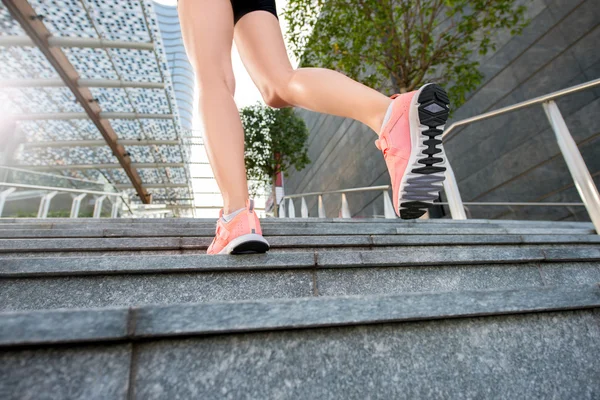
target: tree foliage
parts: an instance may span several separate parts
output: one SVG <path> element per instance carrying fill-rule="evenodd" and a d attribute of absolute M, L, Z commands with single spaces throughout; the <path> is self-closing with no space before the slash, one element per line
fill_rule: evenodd
<path fill-rule="evenodd" d="M 453 105 L 457 107 L 465 101 L 466 94 L 473 90 L 481 83 L 483 76 L 478 69 L 477 53 L 482 56 L 497 47 L 492 38 L 500 31 L 507 30 L 513 35 L 520 34 L 527 23 L 524 19 L 525 6 L 517 6 L 517 0 L 288 0 L 287 7 L 283 14 L 288 24 L 286 35 L 295 56 L 301 60 L 301 67 L 315 66 L 337 70 L 366 85 L 387 94 L 411 91 L 428 82 L 435 82 L 446 85 Z"/>
<path fill-rule="evenodd" d="M 270 188 L 276 176 L 280 171 L 287 177 L 289 169 L 293 167 L 300 172 L 310 161 L 308 157 L 306 144 L 308 136 L 308 130 L 303 120 L 295 115 L 292 108 L 275 109 L 270 107 L 264 106 L 257 102 L 257 104 L 242 108 L 240 114 L 245 136 L 245 162 L 248 179 L 250 183 L 250 192 L 253 197 L 262 189 Z"/>

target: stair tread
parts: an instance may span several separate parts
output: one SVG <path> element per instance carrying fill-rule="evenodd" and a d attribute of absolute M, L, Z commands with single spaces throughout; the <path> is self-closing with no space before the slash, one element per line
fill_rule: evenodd
<path fill-rule="evenodd" d="M 0 313 L 0 346 L 34 345 L 115 340 L 137 340 L 142 338 L 258 331 L 277 329 L 291 329 L 368 324 L 377 323 L 495 315 L 558 310 L 568 310 L 600 307 L 600 285 L 588 285 L 477 291 L 429 293 L 413 293 L 383 296 L 355 296 L 279 299 L 134 307 L 121 307 L 104 309 L 35 311 Z"/>
<path fill-rule="evenodd" d="M 286 235 L 290 237 L 312 235 L 318 236 L 337 235 L 379 235 L 383 234 L 388 235 L 404 234 L 411 235 L 463 235 L 467 234 L 474 235 L 515 234 L 540 235 L 570 235 L 574 234 L 589 235 L 595 233 L 593 229 L 587 228 L 537 228 L 492 226 L 480 228 L 445 226 L 447 227 L 423 226 L 406 227 L 386 226 L 363 227 L 359 229 L 351 226 L 344 226 L 340 224 L 336 226 L 332 225 L 321 228 L 276 228 L 264 227 L 263 233 L 266 237 Z M 75 238 L 128 237 L 214 237 L 214 228 L 170 228 L 164 227 L 143 230 L 134 228 L 114 229 L 98 229 L 94 228 L 72 229 L 0 229 L 0 238 L 67 238 L 71 237 Z"/>
<path fill-rule="evenodd" d="M 416 225 L 438 224 L 461 225 L 486 224 L 541 226 L 569 225 L 576 226 L 593 227 L 592 222 L 576 221 L 560 221 L 526 220 L 477 219 L 455 220 L 447 218 L 437 219 L 422 219 L 410 220 L 375 218 L 321 218 L 312 217 L 308 218 L 287 218 L 283 219 L 271 218 L 261 218 L 261 224 L 287 225 L 291 224 L 362 224 L 366 223 Z M 48 219 L 26 218 L 0 218 L 0 225 L 32 225 L 39 224 L 44 225 L 53 224 L 82 225 L 110 224 L 169 225 L 203 225 L 214 226 L 217 218 L 177 218 L 161 219 L 119 218 L 115 219 L 107 218 L 94 219 L 90 218 L 73 219 L 69 218 L 52 218 Z"/>
<path fill-rule="evenodd" d="M 435 292 L 504 289 L 540 286 L 593 284 L 600 281 L 600 263 L 588 262 L 542 263 L 530 262 L 458 265 L 354 268 L 242 271 L 218 273 L 170 273 L 114 275 L 92 275 L 73 277 L 16 278 L 0 280 L 0 311 L 137 306 L 153 304 L 171 304 L 276 298 L 291 298 L 319 296 L 375 295 L 400 294 L 414 292 Z"/>
<path fill-rule="evenodd" d="M 539 245 L 526 245 L 518 247 L 494 247 L 473 245 L 471 246 L 438 246 L 433 252 L 430 247 L 402 248 L 390 250 L 290 252 L 279 253 L 254 254 L 243 256 L 194 254 L 190 255 L 156 255 L 92 257 L 12 257 L 0 258 L 0 277 L 108 274 L 145 273 L 158 273 L 214 271 L 256 270 L 307 268 L 335 268 L 389 266 L 441 265 L 461 265 L 506 262 L 552 261 L 579 260 L 583 261 L 600 260 L 600 248 L 594 245 L 579 247 L 567 246 L 558 248 Z"/>
<path fill-rule="evenodd" d="M 517 235 L 513 234 L 499 235 L 410 235 L 396 234 L 394 235 L 348 235 L 326 236 L 266 236 L 272 248 L 330 247 L 379 246 L 391 246 L 426 245 L 431 246 L 447 244 L 465 245 L 470 244 L 512 244 L 535 243 L 600 243 L 600 235 Z M 127 238 L 41 238 L 19 239 L 0 239 L 0 253 L 69 251 L 130 250 L 171 250 L 206 249 L 213 238 L 208 237 L 198 237 L 194 238 L 178 236 L 174 237 Z"/>

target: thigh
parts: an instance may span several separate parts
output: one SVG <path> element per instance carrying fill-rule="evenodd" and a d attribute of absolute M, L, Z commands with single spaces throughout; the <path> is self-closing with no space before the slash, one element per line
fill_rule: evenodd
<path fill-rule="evenodd" d="M 261 93 L 277 97 L 277 93 L 269 93 L 275 90 L 285 87 L 293 72 L 293 68 L 289 60 L 278 19 L 271 13 L 264 11 L 256 11 L 246 14 L 234 27 L 234 37 L 238 51 L 246 69 Z"/>
<path fill-rule="evenodd" d="M 233 38 L 233 13 L 230 0 L 178 0 L 178 10 L 185 49 L 189 59 L 195 71 L 198 82 L 201 85 L 213 82 L 217 79 L 224 79 L 229 86 L 233 77 L 231 61 L 231 53 Z"/>

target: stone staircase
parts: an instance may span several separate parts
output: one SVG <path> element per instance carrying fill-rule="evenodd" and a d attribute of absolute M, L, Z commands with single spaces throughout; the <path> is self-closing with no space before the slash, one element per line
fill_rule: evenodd
<path fill-rule="evenodd" d="M 351 399 L 520 398 L 600 399 L 600 238 L 589 223 L 561 222 L 415 220 L 263 219 L 263 230 L 273 249 L 266 255 L 208 256 L 204 254 L 214 232 L 214 220 L 172 219 L 30 220 L 0 219 L 0 399 Z"/>

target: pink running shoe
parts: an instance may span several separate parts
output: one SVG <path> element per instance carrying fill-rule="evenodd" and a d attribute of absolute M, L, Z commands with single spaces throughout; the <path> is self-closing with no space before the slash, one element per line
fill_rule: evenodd
<path fill-rule="evenodd" d="M 393 196 L 393 204 L 397 215 L 403 219 L 413 219 L 421 217 L 438 197 L 444 177 L 446 159 L 442 144 L 441 138 L 449 112 L 449 100 L 445 91 L 437 84 L 428 84 L 413 92 L 392 95 L 393 103 L 392 113 L 375 144 L 383 153 L 391 177 Z"/>
<path fill-rule="evenodd" d="M 231 221 L 226 222 L 221 218 L 223 215 L 223 208 L 219 213 L 219 218 L 216 225 L 216 235 L 208 249 L 206 254 L 237 254 L 264 253 L 269 250 L 270 246 L 262 235 L 259 219 L 254 210 L 254 204 L 253 200 L 246 200 L 246 209 L 237 214 Z"/>

